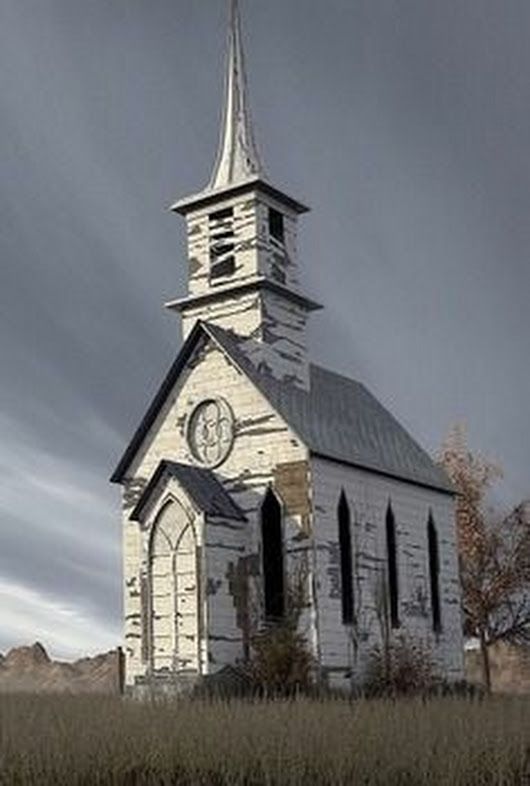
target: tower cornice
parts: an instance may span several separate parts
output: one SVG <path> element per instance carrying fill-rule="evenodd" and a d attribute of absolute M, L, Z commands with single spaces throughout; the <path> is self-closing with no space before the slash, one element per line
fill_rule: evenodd
<path fill-rule="evenodd" d="M 191 308 L 201 307 L 213 302 L 244 295 L 253 292 L 266 290 L 296 304 L 309 312 L 320 310 L 323 306 L 309 298 L 282 285 L 264 278 L 257 278 L 243 283 L 221 287 L 203 294 L 174 300 L 166 303 L 165 307 L 172 311 L 183 312 Z"/>
<path fill-rule="evenodd" d="M 251 177 L 245 180 L 213 189 L 209 189 L 181 199 L 174 203 L 169 210 L 185 216 L 189 213 L 219 202 L 239 196 L 252 191 L 259 191 L 275 199 L 298 214 L 302 214 L 310 211 L 309 207 L 259 177 Z"/>

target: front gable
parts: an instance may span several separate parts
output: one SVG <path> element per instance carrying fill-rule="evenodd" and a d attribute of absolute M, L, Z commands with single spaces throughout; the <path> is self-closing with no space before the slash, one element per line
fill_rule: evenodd
<path fill-rule="evenodd" d="M 301 441 L 240 366 L 209 332 L 207 326 L 199 325 L 190 335 L 138 431 L 126 452 L 112 479 L 134 489 L 134 493 L 126 495 L 128 507 L 135 504 L 162 460 L 187 465 L 202 465 L 194 453 L 193 441 L 190 437 L 190 423 L 202 402 L 218 400 L 231 413 L 233 436 L 226 455 L 220 463 L 212 468 L 230 493 L 241 493 L 264 484 L 278 463 L 307 459 L 307 450 Z"/>

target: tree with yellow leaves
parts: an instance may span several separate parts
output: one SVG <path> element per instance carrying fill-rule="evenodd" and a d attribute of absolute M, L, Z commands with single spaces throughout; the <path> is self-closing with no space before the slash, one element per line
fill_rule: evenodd
<path fill-rule="evenodd" d="M 517 644 L 530 643 L 530 503 L 522 503 L 506 516 L 497 515 L 487 508 L 487 496 L 494 483 L 503 475 L 499 467 L 469 450 L 465 430 L 459 424 L 451 430 L 441 449 L 440 461 L 453 483 L 457 492 L 456 511 L 463 613 L 465 635 L 478 638 L 482 660 L 483 679 L 487 690 L 491 691 L 491 677 L 489 647 L 500 640 Z"/>

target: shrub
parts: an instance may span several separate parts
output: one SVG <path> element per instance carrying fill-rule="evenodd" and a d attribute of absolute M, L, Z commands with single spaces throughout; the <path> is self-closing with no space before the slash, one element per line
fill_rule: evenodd
<path fill-rule="evenodd" d="M 295 623 L 290 620 L 272 625 L 254 637 L 252 643 L 253 655 L 251 659 L 249 668 L 251 679 L 258 691 L 266 695 L 291 695 L 309 690 L 311 686 L 314 667 L 313 659 L 308 649 L 305 637 L 298 631 Z"/>
<path fill-rule="evenodd" d="M 374 648 L 370 656 L 364 683 L 364 690 L 367 696 L 384 696 L 391 697 L 420 695 L 436 691 L 440 683 L 436 677 L 429 650 L 420 642 L 409 639 L 404 636 L 400 636 L 393 641 Z"/>

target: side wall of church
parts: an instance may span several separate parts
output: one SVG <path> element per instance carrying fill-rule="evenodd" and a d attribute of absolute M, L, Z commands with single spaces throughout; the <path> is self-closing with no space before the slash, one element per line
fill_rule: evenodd
<path fill-rule="evenodd" d="M 463 677 L 463 647 L 460 611 L 460 591 L 457 558 L 454 505 L 452 496 L 319 458 L 313 458 L 311 464 L 315 521 L 314 530 L 318 583 L 318 622 L 322 668 L 331 684 L 347 688 L 349 678 L 362 679 L 369 654 L 383 639 L 385 613 L 383 595 L 387 590 L 386 515 L 389 503 L 392 507 L 396 529 L 400 627 L 390 631 L 391 638 L 401 635 L 413 641 L 420 641 L 431 650 L 437 669 L 450 680 Z M 342 489 L 346 495 L 350 510 L 354 587 L 355 624 L 346 625 L 342 621 L 338 505 Z M 431 511 L 438 535 L 440 572 L 441 633 L 433 633 L 430 591 L 427 525 Z"/>
<path fill-rule="evenodd" d="M 224 528 L 213 521 L 207 525 L 207 543 L 219 545 L 208 549 L 208 585 L 211 632 L 213 638 L 208 643 L 208 668 L 212 671 L 234 661 L 234 653 L 244 654 L 246 631 L 258 614 L 261 595 L 258 578 L 261 557 L 259 532 L 260 510 L 267 488 L 271 485 L 277 489 L 285 509 L 285 534 L 288 559 L 299 560 L 304 552 L 310 553 L 308 533 L 309 499 L 307 450 L 261 394 L 214 343 L 208 340 L 198 347 L 147 435 L 142 448 L 129 470 L 123 489 L 126 644 L 126 684 L 133 684 L 136 677 L 143 677 L 147 672 L 146 648 L 142 636 L 142 617 L 146 612 L 142 608 L 141 593 L 143 550 L 142 532 L 139 524 L 128 519 L 133 506 L 162 459 L 195 464 L 186 437 L 189 417 L 200 402 L 219 393 L 231 407 L 235 423 L 235 439 L 229 456 L 215 474 L 248 518 L 243 537 L 236 543 L 229 528 Z M 250 598 L 241 593 L 241 582 L 244 575 L 251 576 Z M 297 485 L 293 494 L 293 476 L 300 481 Z M 215 608 L 216 622 L 211 612 Z"/>

